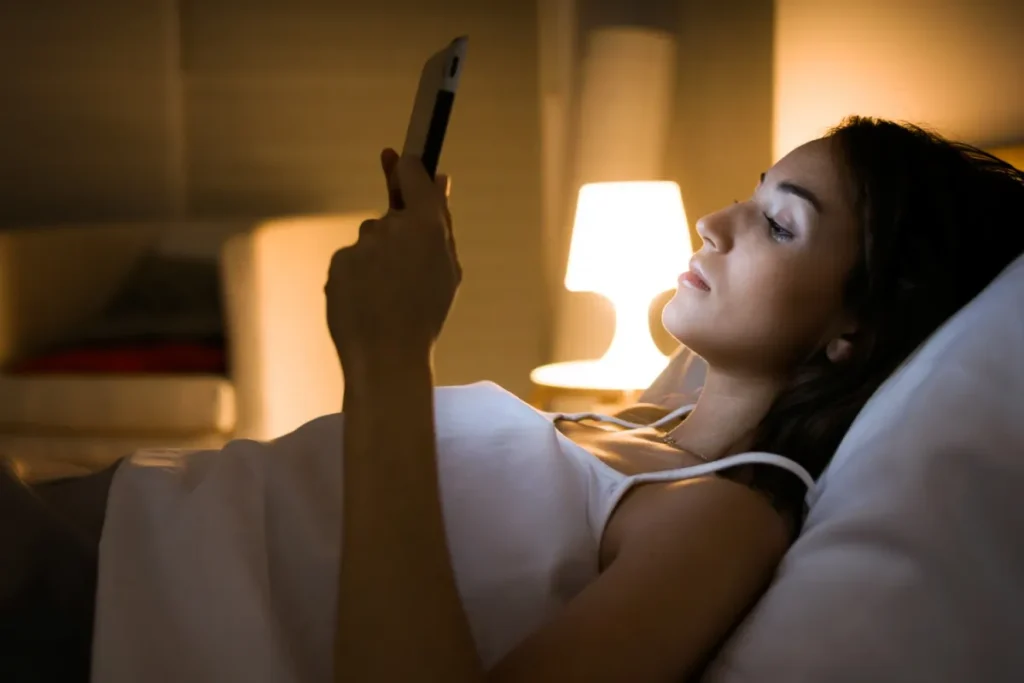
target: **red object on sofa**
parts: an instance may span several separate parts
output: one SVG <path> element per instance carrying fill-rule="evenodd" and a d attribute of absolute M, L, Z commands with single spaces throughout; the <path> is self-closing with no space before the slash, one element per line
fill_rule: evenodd
<path fill-rule="evenodd" d="M 226 355 L 223 346 L 190 342 L 156 342 L 63 350 L 24 360 L 10 369 L 11 374 L 108 374 L 175 373 L 226 374 Z"/>

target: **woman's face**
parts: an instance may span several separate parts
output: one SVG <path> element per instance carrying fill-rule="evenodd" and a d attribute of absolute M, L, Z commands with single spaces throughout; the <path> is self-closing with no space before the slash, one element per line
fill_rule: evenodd
<path fill-rule="evenodd" d="M 706 282 L 707 288 L 695 286 L 691 276 L 681 276 L 678 291 L 662 312 L 663 325 L 676 338 L 706 360 L 712 368 L 732 372 L 783 377 L 814 351 L 855 330 L 855 322 L 843 308 L 843 287 L 859 253 L 859 226 L 832 142 L 821 138 L 797 148 L 765 173 L 752 196 L 699 220 L 696 227 L 703 243 L 691 262 L 691 271 Z"/>

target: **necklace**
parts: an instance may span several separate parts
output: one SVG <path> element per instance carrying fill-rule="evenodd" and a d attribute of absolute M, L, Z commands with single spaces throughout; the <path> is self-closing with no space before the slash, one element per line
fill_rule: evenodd
<path fill-rule="evenodd" d="M 710 462 L 711 459 L 694 451 L 683 447 L 677 443 L 670 433 L 666 433 L 660 436 L 660 440 L 664 443 L 676 449 L 692 455 L 705 462 Z"/>

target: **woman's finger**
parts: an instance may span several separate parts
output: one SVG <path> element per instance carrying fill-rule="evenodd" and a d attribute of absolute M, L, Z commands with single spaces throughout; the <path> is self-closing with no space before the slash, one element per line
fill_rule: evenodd
<path fill-rule="evenodd" d="M 404 208 L 397 175 L 395 171 L 399 158 L 398 152 L 391 148 L 385 148 L 381 154 L 381 166 L 385 177 L 388 194 L 389 210 L 399 210 Z"/>
<path fill-rule="evenodd" d="M 325 291 L 330 288 L 332 281 L 336 281 L 346 269 L 350 267 L 354 260 L 355 251 L 353 246 L 347 246 L 338 250 L 333 254 L 329 265 L 327 282 L 325 285 Z"/>
<path fill-rule="evenodd" d="M 451 215 L 448 205 L 451 189 L 451 179 L 449 175 L 440 173 L 435 176 L 435 184 L 442 195 L 442 207 L 445 220 L 446 231 L 449 245 L 454 256 L 455 254 L 455 246 Z"/>
<path fill-rule="evenodd" d="M 438 193 L 434 182 L 428 174 L 420 159 L 410 154 L 399 158 L 394 175 L 397 179 L 405 207 L 417 213 L 425 212 L 430 213 L 443 204 L 443 197 Z"/>
<path fill-rule="evenodd" d="M 368 237 L 376 228 L 378 228 L 381 222 L 379 219 L 367 219 L 360 224 L 358 231 L 359 240 L 361 241 Z"/>
<path fill-rule="evenodd" d="M 449 210 L 446 205 L 444 209 L 447 237 L 449 248 L 453 256 L 457 259 L 457 251 L 451 215 Z"/>

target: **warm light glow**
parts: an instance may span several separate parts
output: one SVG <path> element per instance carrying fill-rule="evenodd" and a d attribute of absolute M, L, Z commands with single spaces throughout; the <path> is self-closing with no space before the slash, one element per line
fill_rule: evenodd
<path fill-rule="evenodd" d="M 631 390 L 647 387 L 667 364 L 667 357 L 659 351 L 650 334 L 648 310 L 653 298 L 661 292 L 675 288 L 678 275 L 686 269 L 692 250 L 685 213 L 678 184 L 668 181 L 587 183 L 580 190 L 564 286 L 571 291 L 591 291 L 607 297 L 615 308 L 616 326 L 612 342 L 601 359 L 574 365 L 575 370 L 566 370 L 557 377 L 534 377 L 536 382 L 561 386 Z"/>
<path fill-rule="evenodd" d="M 1024 99 L 1020 93 L 1023 4 L 1019 2 L 974 2 L 970 0 L 932 0 L 920 3 L 903 0 L 884 2 L 827 2 L 804 0 L 778 0 L 774 3 L 773 70 L 773 156 L 777 160 L 802 143 L 820 136 L 850 114 L 868 115 L 923 124 L 953 138 L 977 141 L 1019 141 Z"/>

